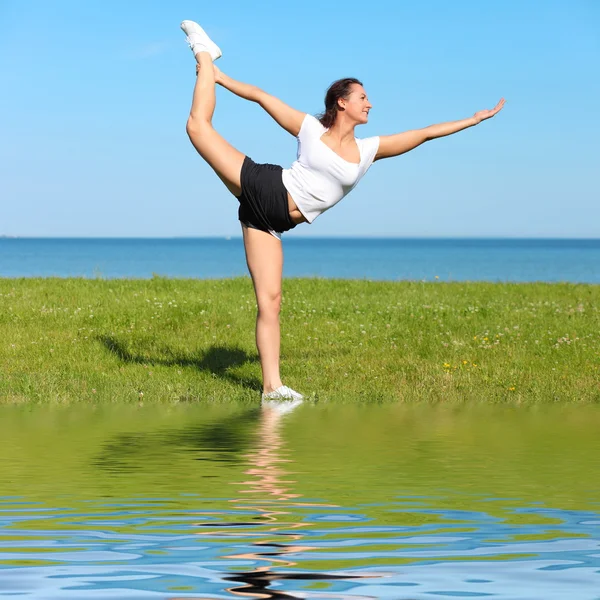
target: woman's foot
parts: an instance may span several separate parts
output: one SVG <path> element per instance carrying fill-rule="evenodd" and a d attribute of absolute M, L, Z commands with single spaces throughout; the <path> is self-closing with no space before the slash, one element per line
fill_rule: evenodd
<path fill-rule="evenodd" d="M 265 392 L 261 395 L 263 400 L 268 399 L 294 399 L 301 400 L 305 397 L 301 394 L 284 385 L 283 385 L 278 388 L 270 392 Z"/>
<path fill-rule="evenodd" d="M 184 20 L 181 24 L 181 28 L 186 35 L 186 40 L 195 56 L 198 52 L 208 51 L 213 61 L 214 61 L 223 55 L 220 49 L 209 37 L 199 24 L 190 20 Z"/>

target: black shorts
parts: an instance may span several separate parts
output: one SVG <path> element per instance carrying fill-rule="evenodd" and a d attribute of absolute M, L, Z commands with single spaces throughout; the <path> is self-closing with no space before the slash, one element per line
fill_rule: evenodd
<path fill-rule="evenodd" d="M 246 155 L 243 163 L 240 176 L 242 193 L 238 199 L 240 204 L 238 214 L 240 222 L 249 227 L 265 231 L 284 232 L 293 228 L 297 225 L 291 220 L 288 204 L 288 193 L 282 181 L 282 166 L 270 164 L 258 164 Z"/>

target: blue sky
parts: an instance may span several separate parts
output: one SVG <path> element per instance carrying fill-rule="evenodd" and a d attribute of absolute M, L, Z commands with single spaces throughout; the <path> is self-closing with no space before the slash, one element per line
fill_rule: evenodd
<path fill-rule="evenodd" d="M 190 145 L 184 130 L 195 77 L 193 57 L 178 26 L 183 18 L 198 20 L 224 51 L 218 66 L 232 77 L 258 85 L 298 109 L 315 114 L 322 109 L 325 88 L 335 79 L 352 75 L 363 81 L 374 107 L 367 125 L 356 128 L 359 137 L 392 133 L 471 116 L 477 110 L 493 107 L 502 95 L 508 101 L 503 111 L 491 120 L 447 138 L 435 140 L 403 156 L 377 162 L 352 193 L 310 225 L 300 225 L 287 236 L 500 237 L 600 237 L 600 76 L 600 1 L 592 0 L 487 3 L 460 1 L 282 2 L 229 2 L 110 0 L 0 0 L 0 234 L 26 236 L 240 236 L 236 201 Z M 257 106 L 219 88 L 214 125 L 228 141 L 255 160 L 289 166 L 296 156 L 296 141 Z"/>

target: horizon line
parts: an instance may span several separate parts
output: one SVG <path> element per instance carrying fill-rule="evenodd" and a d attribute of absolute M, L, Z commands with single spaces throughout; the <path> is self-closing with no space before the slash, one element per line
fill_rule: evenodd
<path fill-rule="evenodd" d="M 549 236 L 435 236 L 365 236 L 337 235 L 294 236 L 286 239 L 317 240 L 322 239 L 384 240 L 545 240 L 600 241 L 600 237 L 581 237 L 567 236 L 563 237 Z M 21 235 L 0 234 L 0 239 L 61 240 L 69 239 L 74 240 L 194 240 L 226 240 L 243 239 L 241 235 L 221 235 L 199 236 L 187 235 L 175 236 L 55 236 Z"/>

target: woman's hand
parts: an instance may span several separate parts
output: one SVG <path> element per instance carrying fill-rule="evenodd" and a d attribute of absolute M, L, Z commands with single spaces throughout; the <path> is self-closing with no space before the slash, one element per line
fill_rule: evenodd
<path fill-rule="evenodd" d="M 221 71 L 217 66 L 213 64 L 214 73 L 215 77 L 215 81 L 216 83 L 220 83 L 222 80 L 223 73 Z"/>
<path fill-rule="evenodd" d="M 498 113 L 503 107 L 505 103 L 505 101 L 503 97 L 494 108 L 490 110 L 485 110 L 479 111 L 475 113 L 474 118 L 477 124 L 484 120 L 488 119 L 492 117 Z"/>
<path fill-rule="evenodd" d="M 223 73 L 221 71 L 217 66 L 213 64 L 214 73 L 215 79 L 215 83 L 221 83 L 223 77 Z M 196 75 L 198 76 L 200 69 L 200 65 L 198 62 L 196 65 Z"/>

